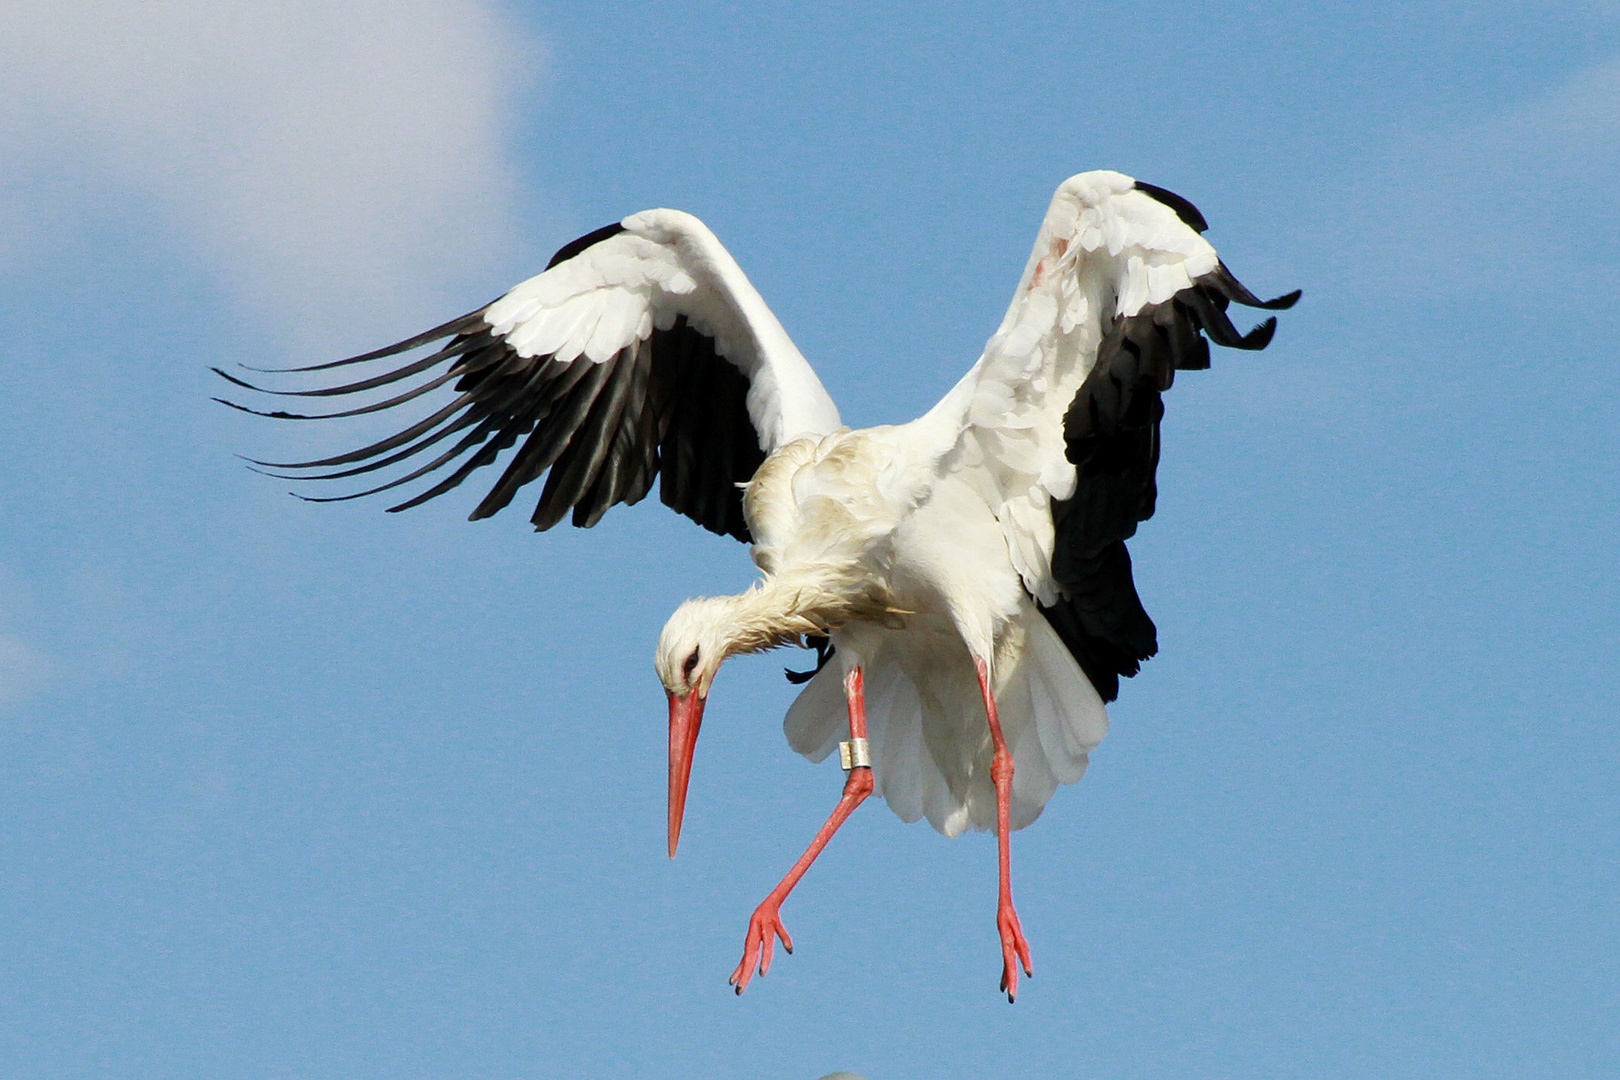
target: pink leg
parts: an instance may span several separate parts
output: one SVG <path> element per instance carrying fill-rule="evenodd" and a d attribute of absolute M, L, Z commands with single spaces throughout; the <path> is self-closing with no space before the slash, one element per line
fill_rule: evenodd
<path fill-rule="evenodd" d="M 745 942 L 745 954 L 729 981 L 740 995 L 745 990 L 756 969 L 761 976 L 767 974 L 771 963 L 775 938 L 779 936 L 786 951 L 791 954 L 792 942 L 780 920 L 780 906 L 807 871 L 841 825 L 872 791 L 874 784 L 870 767 L 858 766 L 849 772 L 841 799 L 803 855 L 753 913 Z M 846 674 L 845 683 L 851 739 L 867 738 L 862 669 L 856 666 Z"/>
<path fill-rule="evenodd" d="M 1026 975 L 1033 976 L 1029 947 L 1012 901 L 1010 878 L 1010 792 L 1014 769 L 1013 759 L 1005 744 L 992 692 L 986 662 L 975 657 L 975 665 L 986 710 L 994 748 L 991 771 L 996 793 L 999 865 L 998 924 L 1002 947 L 1004 966 L 1000 987 L 1012 1003 L 1016 999 L 1018 976 L 1016 961 L 1021 961 Z"/>

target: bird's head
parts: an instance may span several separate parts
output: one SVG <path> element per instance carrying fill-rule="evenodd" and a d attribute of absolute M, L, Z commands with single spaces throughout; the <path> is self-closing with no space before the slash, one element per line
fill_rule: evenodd
<path fill-rule="evenodd" d="M 666 690 L 672 697 L 706 696 L 722 661 L 733 651 L 729 621 L 732 597 L 703 597 L 686 601 L 676 609 L 664 626 L 657 649 L 655 668 Z"/>
<path fill-rule="evenodd" d="M 696 739 L 709 689 L 723 660 L 736 649 L 730 622 L 732 598 L 698 598 L 683 603 L 672 615 L 663 629 L 654 662 L 669 699 L 669 788 L 668 821 L 669 855 L 673 858 L 678 843 Z"/>

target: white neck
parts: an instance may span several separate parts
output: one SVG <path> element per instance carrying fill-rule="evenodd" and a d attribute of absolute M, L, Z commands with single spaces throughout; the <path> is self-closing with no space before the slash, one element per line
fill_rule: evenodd
<path fill-rule="evenodd" d="M 806 634 L 825 634 L 858 617 L 892 622 L 898 613 L 887 597 L 868 595 L 866 590 L 839 589 L 836 583 L 816 574 L 793 573 L 767 576 L 746 592 L 710 601 L 721 609 L 712 614 L 727 630 L 728 654 L 760 652 L 788 644 L 798 644 Z"/>

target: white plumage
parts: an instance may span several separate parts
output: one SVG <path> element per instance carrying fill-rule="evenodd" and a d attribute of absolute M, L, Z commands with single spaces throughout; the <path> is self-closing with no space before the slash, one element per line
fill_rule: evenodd
<path fill-rule="evenodd" d="M 972 828 L 998 830 L 1003 987 L 1011 998 L 1030 957 L 1011 902 L 1008 833 L 1035 820 L 1059 784 L 1078 781 L 1109 723 L 1104 703 L 1156 648 L 1153 626 L 1137 599 L 1124 542 L 1153 510 L 1161 395 L 1178 370 L 1208 366 L 1208 343 L 1264 348 L 1276 320 L 1241 336 L 1224 314 L 1229 301 L 1281 309 L 1299 294 L 1261 302 L 1232 278 L 1203 237 L 1203 217 L 1181 197 L 1113 172 L 1086 172 L 1058 187 L 1006 316 L 971 371 L 926 415 L 907 424 L 849 431 L 817 377 L 727 251 L 697 218 L 672 210 L 646 210 L 564 246 L 546 270 L 482 309 L 382 351 L 301 371 L 375 361 L 450 338 L 432 355 L 344 386 L 279 392 L 308 397 L 365 392 L 444 367 L 406 393 L 327 416 L 345 416 L 400 405 L 454 381 L 455 396 L 422 421 L 366 448 L 314 462 L 267 464 L 309 479 L 365 475 L 421 454 L 427 463 L 352 498 L 456 466 L 397 510 L 443 493 L 520 442 L 474 518 L 499 511 L 525 483 L 547 475 L 533 522 L 546 529 L 566 515 L 588 527 L 614 503 L 639 501 L 660 475 L 662 501 L 711 529 L 749 541 L 763 578 L 745 594 L 688 601 L 666 623 L 655 662 L 670 699 L 670 853 L 674 853 L 703 702 L 726 656 L 815 642 L 820 666 L 787 713 L 784 730 L 793 749 L 818 762 L 847 737 L 856 759 L 837 810 L 792 872 L 756 911 L 734 982 L 739 993 L 770 961 L 782 901 L 847 814 L 873 790 L 906 822 L 924 817 L 947 836 Z"/>

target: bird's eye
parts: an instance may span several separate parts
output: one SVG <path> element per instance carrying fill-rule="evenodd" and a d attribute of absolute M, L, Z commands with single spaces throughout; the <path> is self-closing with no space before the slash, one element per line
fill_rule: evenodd
<path fill-rule="evenodd" d="M 683 677 L 689 681 L 699 661 L 699 656 L 700 650 L 695 648 L 691 654 L 686 659 L 683 664 Z"/>

